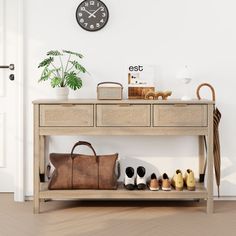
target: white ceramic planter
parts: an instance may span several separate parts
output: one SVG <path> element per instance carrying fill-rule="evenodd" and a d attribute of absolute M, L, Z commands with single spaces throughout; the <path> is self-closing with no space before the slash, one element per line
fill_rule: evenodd
<path fill-rule="evenodd" d="M 70 90 L 66 87 L 59 87 L 54 89 L 56 89 L 56 95 L 58 99 L 64 99 L 62 100 L 68 99 L 69 91 Z"/>

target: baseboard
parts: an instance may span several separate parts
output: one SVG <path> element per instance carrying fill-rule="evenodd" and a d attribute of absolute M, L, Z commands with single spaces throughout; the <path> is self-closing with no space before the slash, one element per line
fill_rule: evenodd
<path fill-rule="evenodd" d="M 25 201 L 33 201 L 33 196 L 25 196 Z"/>
<path fill-rule="evenodd" d="M 236 201 L 236 196 L 223 196 L 218 198 L 216 195 L 214 198 L 215 201 Z"/>

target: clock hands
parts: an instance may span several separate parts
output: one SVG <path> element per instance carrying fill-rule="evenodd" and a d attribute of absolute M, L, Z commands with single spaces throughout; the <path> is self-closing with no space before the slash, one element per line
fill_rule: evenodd
<path fill-rule="evenodd" d="M 93 16 L 95 18 L 97 17 L 93 14 L 95 13 L 91 13 L 87 10 L 85 9 L 83 10 L 89 14 L 89 18 L 91 18 Z"/>
<path fill-rule="evenodd" d="M 90 14 L 89 18 L 93 17 L 92 16 L 96 18 L 95 13 L 99 11 L 102 7 L 99 7 L 97 10 Z"/>

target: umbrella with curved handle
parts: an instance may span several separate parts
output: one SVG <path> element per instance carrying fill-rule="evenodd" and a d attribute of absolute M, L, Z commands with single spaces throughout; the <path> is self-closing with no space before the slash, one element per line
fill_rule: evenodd
<path fill-rule="evenodd" d="M 219 190 L 220 184 L 221 164 L 220 144 L 219 135 L 219 125 L 221 118 L 221 114 L 219 110 L 214 105 L 213 116 L 213 151 L 214 161 L 215 173 L 216 181 L 218 189 L 218 198 L 220 195 Z M 200 94 L 200 89 L 205 86 L 210 88 L 212 93 L 212 100 L 215 101 L 215 91 L 212 85 L 211 85 L 207 83 L 202 83 L 204 84 L 200 84 L 197 89 L 197 96 L 199 100 L 201 99 Z M 207 161 L 205 158 L 204 170 L 203 177 L 203 182 L 206 170 L 206 165 Z M 207 151 L 206 139 L 204 135 L 204 138 L 206 150 Z"/>

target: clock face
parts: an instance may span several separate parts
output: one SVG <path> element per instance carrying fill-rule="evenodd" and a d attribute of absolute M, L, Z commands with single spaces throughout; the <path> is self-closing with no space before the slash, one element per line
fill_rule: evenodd
<path fill-rule="evenodd" d="M 82 2 L 81 2 L 77 9 L 76 14 L 76 18 L 79 25 L 84 29 L 88 31 L 97 31 L 101 29 L 107 24 L 109 16 L 109 14 L 108 10 L 106 6 L 102 1 L 98 0 L 86 0 Z"/>

